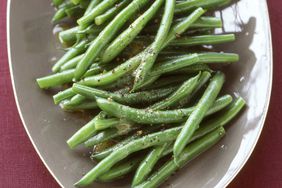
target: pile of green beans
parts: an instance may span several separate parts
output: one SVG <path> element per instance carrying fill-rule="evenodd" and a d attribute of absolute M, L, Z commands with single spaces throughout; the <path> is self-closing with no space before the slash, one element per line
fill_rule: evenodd
<path fill-rule="evenodd" d="M 58 38 L 65 52 L 51 68 L 52 74 L 36 79 L 40 89 L 59 89 L 58 93 L 53 96 L 54 103 L 60 107 L 68 113 L 87 113 L 93 115 L 92 119 L 83 126 L 68 139 L 67 143 L 70 149 L 75 149 L 80 146 L 92 149 L 90 159 L 99 162 L 74 185 L 81 187 L 90 185 L 93 181 L 108 182 L 123 178 L 130 173 L 134 175 L 132 183 L 132 187 L 142 188 L 159 186 L 174 173 L 196 157 L 216 144 L 225 134 L 225 126 L 246 106 L 243 98 L 226 94 L 223 89 L 225 80 L 221 67 L 239 61 L 239 55 L 228 52 L 218 52 L 211 50 L 214 45 L 235 42 L 235 35 L 231 33 L 214 34 L 214 29 L 223 27 L 221 18 L 212 17 L 205 14 L 228 5 L 231 0 L 157 0 L 153 1 L 145 0 L 52 0 L 56 11 L 52 19 L 54 23 L 63 26 L 64 30 L 58 34 Z M 166 163 L 162 164 L 161 160 L 169 159 Z M 65 28 L 66 21 L 71 24 Z"/>

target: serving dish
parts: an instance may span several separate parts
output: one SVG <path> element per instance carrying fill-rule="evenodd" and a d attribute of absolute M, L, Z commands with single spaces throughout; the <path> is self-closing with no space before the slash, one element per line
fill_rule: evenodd
<path fill-rule="evenodd" d="M 9 61 L 14 91 L 20 116 L 33 144 L 42 160 L 54 177 L 62 187 L 72 187 L 74 182 L 80 178 L 83 174 L 93 167 L 93 163 L 86 159 L 88 155 L 83 155 L 83 151 L 79 150 L 73 152 L 68 149 L 65 141 L 82 125 L 86 122 L 87 115 L 81 116 L 64 112 L 54 105 L 50 95 L 52 91 L 45 92 L 40 90 L 35 83 L 35 78 L 48 74 L 51 66 L 60 55 L 57 50 L 58 46 L 57 40 L 52 34 L 53 26 L 50 22 L 53 11 L 49 1 L 37 0 L 28 0 L 24 1 L 8 1 L 7 17 Z M 230 91 L 235 91 L 235 96 L 238 92 L 247 102 L 248 106 L 238 119 L 228 128 L 227 136 L 215 147 L 189 165 L 188 168 L 183 169 L 166 184 L 175 187 L 212 187 L 224 187 L 231 181 L 243 166 L 249 157 L 258 139 L 263 126 L 267 111 L 271 92 L 272 76 L 272 54 L 270 30 L 266 1 L 252 2 L 248 0 L 241 0 L 234 3 L 231 7 L 216 13 L 217 16 L 222 16 L 224 21 L 224 32 L 235 32 L 237 36 L 236 42 L 218 47 L 218 50 L 239 53 L 241 57 L 240 63 L 229 66 L 225 71 L 227 79 L 225 90 Z M 93 187 L 128 187 L 126 180 L 111 184 L 94 184 Z"/>

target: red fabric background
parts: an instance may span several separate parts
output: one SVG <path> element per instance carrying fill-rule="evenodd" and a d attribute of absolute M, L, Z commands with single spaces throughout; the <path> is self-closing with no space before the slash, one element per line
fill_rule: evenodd
<path fill-rule="evenodd" d="M 17 111 L 12 90 L 8 65 L 6 41 L 6 0 L 0 0 L 0 187 L 30 187 L 28 188 L 39 187 L 44 188 L 59 187 L 48 171 L 40 160 L 27 136 L 20 119 Z M 264 130 L 254 152 L 244 168 L 230 185 L 231 188 L 243 187 L 270 188 L 282 188 L 282 127 L 280 124 L 282 121 L 282 111 L 280 107 L 282 104 L 282 74 L 282 65 L 279 60 L 282 60 L 282 39 L 281 35 L 282 31 L 282 1 L 278 0 L 268 0 L 270 14 L 272 27 L 274 56 L 274 79 L 271 103 Z"/>

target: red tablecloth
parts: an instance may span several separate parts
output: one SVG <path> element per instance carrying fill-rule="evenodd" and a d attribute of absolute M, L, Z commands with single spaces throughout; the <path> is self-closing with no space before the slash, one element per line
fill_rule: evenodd
<path fill-rule="evenodd" d="M 0 187 L 21 187 L 26 188 L 39 187 L 44 188 L 59 187 L 40 160 L 27 136 L 20 119 L 17 111 L 12 90 L 8 65 L 6 41 L 6 0 L 0 0 Z M 280 61 L 282 58 L 282 39 L 281 35 L 282 31 L 282 0 L 268 0 L 270 14 L 272 27 L 274 56 L 274 79 L 271 103 L 264 130 L 254 152 L 246 165 L 229 187 L 245 187 L 278 188 L 282 187 L 282 127 L 280 124 L 282 121 L 282 110 L 280 107 L 282 104 L 282 65 Z"/>

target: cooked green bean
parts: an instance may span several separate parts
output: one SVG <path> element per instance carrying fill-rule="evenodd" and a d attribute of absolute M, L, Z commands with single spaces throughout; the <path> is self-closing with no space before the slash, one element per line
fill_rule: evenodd
<path fill-rule="evenodd" d="M 199 36 L 185 37 L 177 39 L 173 41 L 168 45 L 173 46 L 186 46 L 203 45 L 208 45 L 219 44 L 229 42 L 231 42 L 235 40 L 235 35 L 233 34 L 227 34 L 225 35 L 205 35 Z"/>
<path fill-rule="evenodd" d="M 43 89 L 54 87 L 68 83 L 72 82 L 72 81 L 74 77 L 75 69 L 70 69 L 62 72 L 56 73 L 55 74 L 43 77 L 36 80 L 40 88 L 45 88 Z M 84 76 L 84 77 L 96 75 L 104 70 L 102 67 L 96 64 L 93 64 L 97 66 L 94 66 L 88 70 L 87 71 Z"/>
<path fill-rule="evenodd" d="M 188 27 L 192 30 L 189 30 L 184 34 L 197 31 L 205 30 L 209 29 L 207 30 L 218 28 L 222 28 L 223 24 L 221 19 L 216 17 L 213 17 L 203 16 L 199 18 Z M 145 31 L 148 33 L 154 33 L 156 29 L 156 27 L 157 26 L 153 25 L 149 27 L 147 27 Z M 182 22 L 186 18 L 180 18 L 173 21 L 176 23 Z"/>
<path fill-rule="evenodd" d="M 108 10 L 104 13 L 100 15 L 95 18 L 95 23 L 96 25 L 100 25 L 110 20 L 111 19 L 112 19 L 124 8 L 132 1 L 130 0 L 122 0 L 120 3 L 115 5 L 115 6 Z"/>
<path fill-rule="evenodd" d="M 97 144 L 101 143 L 105 141 L 107 141 L 120 136 L 125 135 L 133 131 L 138 129 L 138 126 L 135 125 L 128 122 L 123 122 L 125 123 L 121 125 L 117 128 L 108 129 L 100 132 L 96 135 L 84 142 L 85 146 L 88 147 L 93 146 Z"/>
<path fill-rule="evenodd" d="M 66 100 L 62 102 L 61 101 L 60 106 L 61 108 L 66 111 L 74 111 L 91 110 L 98 109 L 97 103 L 94 101 L 84 101 L 79 104 L 75 105 L 72 105 L 68 103 L 68 100 Z"/>
<path fill-rule="evenodd" d="M 89 14 L 102 0 L 91 0 L 84 14 L 85 15 Z"/>
<path fill-rule="evenodd" d="M 135 134 L 131 136 L 122 141 L 111 147 L 106 149 L 106 150 L 103 151 L 98 153 L 94 153 L 91 155 L 91 159 L 93 160 L 97 160 L 99 161 L 110 155 L 112 152 L 118 148 L 123 146 L 138 138 L 140 138 L 141 135 L 135 135 Z"/>
<path fill-rule="evenodd" d="M 151 7 L 147 10 L 139 17 L 124 31 L 110 44 L 102 55 L 101 60 L 104 63 L 110 62 L 112 60 L 129 44 L 133 41 L 133 40 L 141 31 L 152 18 L 159 9 L 162 4 L 164 0 L 157 0 L 150 6 Z"/>
<path fill-rule="evenodd" d="M 196 87 L 198 82 L 201 75 L 201 73 L 200 73 L 196 76 L 191 78 L 185 82 L 172 94 L 167 98 L 149 107 L 149 109 L 156 110 L 161 110 L 166 109 L 174 105 L 180 101 L 184 98 L 190 95 Z"/>
<path fill-rule="evenodd" d="M 53 66 L 52 69 L 53 72 L 58 72 L 60 69 L 62 65 L 63 65 L 69 60 L 84 52 L 86 49 L 85 50 L 85 45 L 86 45 L 88 41 L 86 40 L 82 40 L 81 42 L 76 45 L 76 46 L 69 49 Z"/>
<path fill-rule="evenodd" d="M 158 161 L 162 155 L 162 154 L 167 147 L 168 144 L 164 144 L 160 146 L 157 146 L 150 151 L 145 158 L 140 164 L 134 176 L 132 184 L 132 187 L 138 185 L 144 181 L 153 169 L 153 168 Z"/>
<path fill-rule="evenodd" d="M 100 109 L 101 109 L 110 115 L 119 118 L 142 124 L 160 124 L 165 123 L 167 124 L 172 123 L 176 123 L 185 122 L 190 114 L 197 108 L 193 107 L 182 109 L 162 111 L 153 111 L 149 109 L 138 109 L 119 104 L 113 101 L 110 101 L 106 99 L 101 98 L 97 98 L 96 101 Z M 206 115 L 212 114 L 220 110 L 228 105 L 232 101 L 232 97 L 228 95 L 219 98 L 210 109 L 208 113 Z"/>
<path fill-rule="evenodd" d="M 100 118 L 105 116 L 105 114 L 104 113 L 100 113 L 90 121 L 76 132 L 72 137 L 68 139 L 67 144 L 68 144 L 70 148 L 74 148 L 78 145 L 82 143 L 88 139 L 96 133 L 95 125 L 95 121 Z"/>
<path fill-rule="evenodd" d="M 164 98 L 173 92 L 176 88 L 175 86 L 169 87 L 170 88 L 165 88 L 157 89 L 149 91 L 144 91 L 133 93 L 123 94 L 111 92 L 104 91 L 99 89 L 93 88 L 78 84 L 74 84 L 73 87 L 73 91 L 76 93 L 86 97 L 90 99 L 96 99 L 96 97 L 100 97 L 108 99 L 109 98 L 114 100 L 115 101 L 125 104 L 130 104 L 145 103 L 154 102 Z"/>
<path fill-rule="evenodd" d="M 67 70 L 63 72 L 58 73 L 51 75 L 36 79 L 37 82 L 40 88 L 44 89 L 61 85 L 67 83 L 71 82 L 74 76 L 74 69 L 70 69 L 72 70 Z"/>
<path fill-rule="evenodd" d="M 77 38 L 76 39 L 76 35 L 79 30 L 79 28 L 77 27 L 73 27 L 69 29 L 67 29 L 65 30 L 60 32 L 58 36 L 59 39 L 62 44 L 73 44 L 75 43 Z"/>
<path fill-rule="evenodd" d="M 109 182 L 118 179 L 122 178 L 123 176 L 136 169 L 138 165 L 142 159 L 144 157 L 141 156 L 134 158 L 123 162 L 123 163 L 116 165 L 106 173 L 105 174 L 100 176 L 97 180 L 100 181 L 105 182 Z"/>
<path fill-rule="evenodd" d="M 136 188 L 139 187 L 137 188 L 157 187 L 162 183 L 172 174 L 178 169 L 182 167 L 190 161 L 192 160 L 210 148 L 214 145 L 225 135 L 225 131 L 223 127 L 221 127 L 208 134 L 196 141 L 192 143 L 186 148 L 182 152 L 179 157 L 178 164 L 177 164 L 172 160 L 169 161 L 164 165 L 154 174 L 146 181 L 140 185 L 136 186 Z"/>
<path fill-rule="evenodd" d="M 193 92 L 192 92 L 190 96 L 188 96 L 180 101 L 179 100 L 179 104 L 178 107 L 182 107 L 189 103 L 190 101 L 198 92 L 209 80 L 211 76 L 211 73 L 206 71 L 203 71 L 199 79 L 196 87 Z"/>
<path fill-rule="evenodd" d="M 115 17 L 100 33 L 98 36 L 92 43 L 87 50 L 84 57 L 83 58 L 78 64 L 76 68 L 75 75 L 75 80 L 79 80 L 87 70 L 91 64 L 98 56 L 103 49 L 114 37 L 117 33 L 130 17 L 138 11 L 138 10 L 149 2 L 148 0 L 134 0 Z M 106 2 L 106 0 L 102 2 L 102 3 Z"/>
<path fill-rule="evenodd" d="M 191 114 L 187 120 L 183 128 L 183 129 L 176 140 L 174 146 L 173 153 L 175 157 L 174 159 L 178 164 L 178 158 L 182 152 L 185 147 L 187 143 L 193 135 L 195 131 L 199 128 L 199 125 L 202 120 L 205 116 L 208 111 L 211 107 L 220 91 L 224 82 L 224 74 L 219 72 L 212 77 L 212 78 L 208 86 L 200 100 L 195 107 L 194 111 Z"/>
<path fill-rule="evenodd" d="M 94 21 L 97 16 L 102 14 L 114 5 L 118 0 L 104 0 L 94 6 L 93 5 L 93 9 L 89 10 L 89 12 L 79 19 L 78 20 L 77 22 L 82 29 L 84 29 L 90 25 Z"/>
<path fill-rule="evenodd" d="M 176 14 L 183 13 L 187 12 L 196 8 L 199 7 L 206 8 L 204 9 L 218 8 L 222 6 L 224 6 L 230 3 L 232 1 L 230 0 L 208 0 L 210 1 L 202 0 L 189 0 L 191 1 L 180 2 L 182 3 L 177 3 L 176 6 L 175 12 Z"/>
<path fill-rule="evenodd" d="M 192 54 L 180 56 L 175 57 L 177 58 L 172 58 L 166 61 L 159 63 L 158 63 L 154 66 L 152 72 L 149 74 L 152 76 L 156 76 L 174 71 L 178 70 L 185 67 L 192 65 L 196 63 L 227 63 L 236 62 L 240 59 L 239 58 L 238 54 L 228 53 L 217 53 L 211 52 L 213 53 L 206 53 Z"/>
<path fill-rule="evenodd" d="M 68 70 L 71 69 L 75 68 L 78 63 L 82 58 L 84 55 L 85 54 L 80 54 L 82 55 L 79 55 L 71 59 L 64 64 L 60 67 L 60 71 Z"/>
<path fill-rule="evenodd" d="M 62 101 L 69 98 L 73 97 L 75 94 L 72 89 L 73 88 L 70 88 L 66 89 L 62 91 L 59 92 L 53 96 L 54 103 L 57 104 L 58 104 Z"/>
<path fill-rule="evenodd" d="M 121 124 L 121 122 L 122 120 L 115 118 L 110 118 L 106 119 L 100 119 L 96 121 L 95 126 L 96 130 L 99 131 L 104 130 L 109 128 L 113 128 L 120 124 Z"/>
<path fill-rule="evenodd" d="M 158 55 L 162 49 L 163 44 L 166 42 L 166 38 L 170 38 L 169 33 L 172 23 L 174 13 L 175 1 L 176 0 L 166 0 L 164 12 L 159 28 L 153 43 L 145 50 L 144 55 L 142 58 L 140 65 L 138 67 L 135 72 L 135 78 L 133 88 L 132 90 L 140 89 L 140 88 L 148 77 L 148 75 L 151 69 L 155 62 Z"/>

